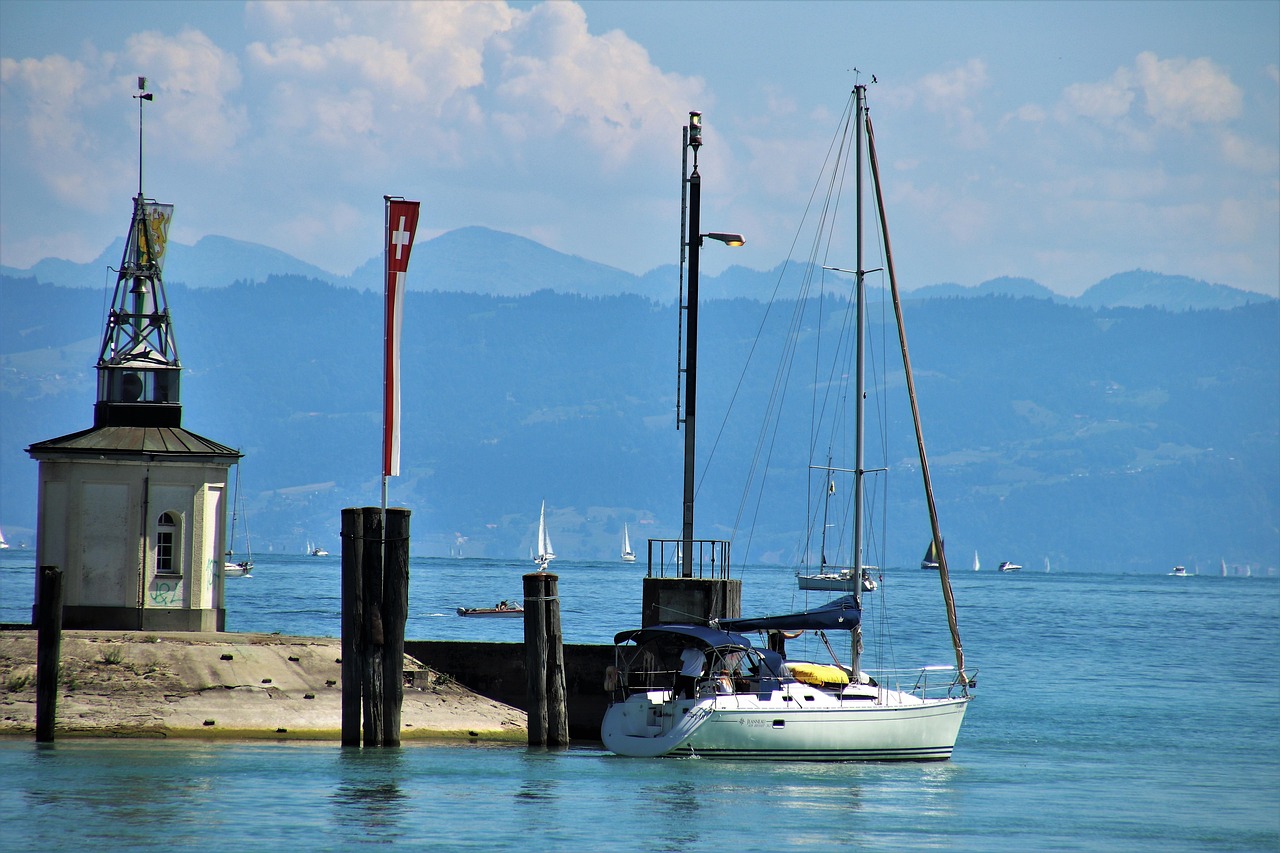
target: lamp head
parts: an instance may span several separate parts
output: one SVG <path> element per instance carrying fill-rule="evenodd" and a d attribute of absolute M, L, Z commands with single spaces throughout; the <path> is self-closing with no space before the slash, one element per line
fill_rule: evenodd
<path fill-rule="evenodd" d="M 732 247 L 739 247 L 745 245 L 745 240 L 742 235 L 733 233 L 717 232 L 712 232 L 699 235 L 702 237 L 714 239 Z"/>
<path fill-rule="evenodd" d="M 691 111 L 689 114 L 689 144 L 696 150 L 702 145 L 702 114 L 698 111 Z"/>

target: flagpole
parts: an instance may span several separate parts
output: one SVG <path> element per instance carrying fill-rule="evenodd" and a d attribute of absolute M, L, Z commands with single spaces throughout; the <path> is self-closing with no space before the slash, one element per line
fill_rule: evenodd
<path fill-rule="evenodd" d="M 388 372 L 389 366 L 386 354 L 389 350 L 391 333 L 390 324 L 392 319 L 386 308 L 386 297 L 385 290 L 389 277 L 389 255 L 388 251 L 390 228 L 390 209 L 391 197 L 384 194 L 384 231 L 383 244 L 384 272 L 382 279 L 384 284 L 384 308 L 383 387 L 384 412 L 383 425 L 383 451 L 381 465 L 381 509 L 384 551 L 385 549 L 386 513 L 388 504 L 388 471 L 386 466 L 389 450 L 388 444 L 392 440 L 386 422 L 386 403 L 389 379 Z"/>

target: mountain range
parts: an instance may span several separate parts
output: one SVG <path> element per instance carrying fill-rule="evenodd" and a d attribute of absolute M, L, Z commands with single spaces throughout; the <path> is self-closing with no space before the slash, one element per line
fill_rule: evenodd
<path fill-rule="evenodd" d="M 1173 565 L 1276 567 L 1280 555 L 1280 301 L 1215 285 L 1136 271 L 1106 279 L 1075 300 L 1064 299 L 1025 279 L 1001 279 L 971 289 L 942 284 L 915 291 L 904 311 L 939 508 L 953 568 L 977 549 L 989 566 L 1008 558 L 1032 567 L 1049 558 L 1055 570 L 1167 571 Z M 484 229 L 462 229 L 415 247 L 416 277 L 405 301 L 402 476 L 390 481 L 391 502 L 413 509 L 414 554 L 504 557 L 523 570 L 544 498 L 558 554 L 575 559 L 616 559 L 624 521 L 640 554 L 645 537 L 679 535 L 683 433 L 676 430 L 678 319 L 673 268 L 635 276 Z M 245 453 L 240 472 L 255 550 L 296 552 L 311 540 L 335 550 L 341 508 L 379 502 L 382 265 L 340 279 L 249 244 L 207 238 L 193 247 L 172 246 L 166 282 L 183 369 L 184 426 Z M 796 361 L 811 357 L 823 319 L 841 309 L 840 299 L 766 301 L 746 296 L 774 288 L 778 275 L 732 268 L 702 285 L 697 535 L 735 538 L 735 560 L 791 566 L 802 538 L 808 439 L 803 416 L 779 423 L 762 461 L 759 413 L 780 393 L 798 399 L 811 391 L 812 377 L 779 378 L 774 357 L 790 324 L 802 329 Z M 36 467 L 24 447 L 92 425 L 95 361 L 107 296 L 73 265 L 48 261 L 0 280 L 0 525 L 13 543 L 31 537 L 35 523 Z M 891 482 L 888 566 L 917 563 L 929 537 L 903 390 L 890 382 L 885 421 Z M 762 466 L 783 489 L 744 506 L 745 472 Z M 892 319 L 873 293 L 869 341 L 893 334 Z"/>
<path fill-rule="evenodd" d="M 477 226 L 457 229 L 415 244 L 407 288 L 420 291 L 441 290 L 504 296 L 526 295 L 541 289 L 591 296 L 638 294 L 657 301 L 673 301 L 679 274 L 675 265 L 660 266 L 642 276 L 550 249 L 526 238 Z M 905 298 L 973 297 L 995 295 L 1041 298 L 1093 307 L 1157 307 L 1169 309 L 1228 308 L 1268 301 L 1270 297 L 1220 284 L 1135 269 L 1114 275 L 1092 285 L 1078 297 L 1064 297 L 1027 278 L 999 277 L 972 287 L 952 283 L 930 284 L 908 291 Z M 375 256 L 346 276 L 330 273 L 273 248 L 219 236 L 206 236 L 192 246 L 170 241 L 166 258 L 166 282 L 197 288 L 222 288 L 237 282 L 262 282 L 273 276 L 296 276 L 364 291 L 382 289 L 383 260 Z M 93 261 L 81 264 L 59 259 L 44 259 L 26 270 L 0 265 L 0 275 L 68 287 L 99 287 L 115 283 L 109 268 L 118 268 L 125 244 L 119 238 Z M 733 265 L 720 274 L 700 276 L 700 292 L 703 299 L 771 299 L 789 268 L 784 263 L 766 272 Z"/>

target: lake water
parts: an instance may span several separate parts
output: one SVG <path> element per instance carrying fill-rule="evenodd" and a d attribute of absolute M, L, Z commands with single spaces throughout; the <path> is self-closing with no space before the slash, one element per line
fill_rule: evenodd
<path fill-rule="evenodd" d="M 1280 850 L 1280 580 L 1024 572 L 1016 574 L 958 572 L 953 583 L 968 665 L 979 682 L 951 761 L 937 764 L 833 764 L 621 759 L 589 743 L 558 752 L 514 746 L 414 743 L 395 750 L 344 749 L 330 744 L 65 739 L 40 748 L 27 738 L 0 740 L 0 848 L 17 851 L 200 849 L 207 851 L 280 849 L 341 850 L 368 844 L 423 850 L 670 851 L 719 847 L 734 851 L 932 849 L 986 851 L 1071 850 Z M 415 558 L 411 563 L 409 639 L 521 641 L 521 620 L 462 620 L 454 610 L 519 597 L 526 563 Z M 227 581 L 229 630 L 338 636 L 339 559 L 262 555 L 252 578 Z M 566 642 L 604 643 L 639 620 L 643 565 L 557 561 Z M 949 664 L 951 655 L 936 574 L 901 568 L 884 573 L 885 600 L 868 603 L 868 628 L 892 615 L 896 664 Z M 808 603 L 786 570 L 750 566 L 744 574 L 744 612 L 779 612 Z M 0 552 L 0 622 L 27 621 L 32 598 L 32 552 Z"/>

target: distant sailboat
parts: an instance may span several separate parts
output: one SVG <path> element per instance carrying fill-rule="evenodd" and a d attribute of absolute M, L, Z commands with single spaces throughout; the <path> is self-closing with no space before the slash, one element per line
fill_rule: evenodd
<path fill-rule="evenodd" d="M 1051 573 L 1050 561 L 1048 557 L 1045 557 L 1045 573 Z"/>
<path fill-rule="evenodd" d="M 980 571 L 980 562 L 978 552 L 975 550 L 973 562 L 973 571 L 976 572 Z"/>
<path fill-rule="evenodd" d="M 246 557 L 242 560 L 237 560 L 235 554 L 237 520 L 239 515 L 244 515 L 240 487 L 239 467 L 237 464 L 235 486 L 235 492 L 233 496 L 231 529 L 228 549 L 225 554 L 224 565 L 224 577 L 252 577 L 251 573 L 254 567 L 247 515 L 243 522 L 245 549 Z"/>
<path fill-rule="evenodd" d="M 545 521 L 545 501 L 543 501 L 540 514 L 537 543 L 537 552 L 533 559 L 538 567 L 538 571 L 545 571 L 549 562 L 556 557 L 551 544 Z"/>
<path fill-rule="evenodd" d="M 8 549 L 10 546 L 5 540 L 2 531 L 0 531 L 0 550 Z"/>
<path fill-rule="evenodd" d="M 920 566 L 922 570 L 939 570 L 939 555 L 937 551 L 936 542 L 931 540 L 929 544 L 925 555 L 921 562 Z M 942 546 L 945 547 L 945 541 Z"/>
<path fill-rule="evenodd" d="M 636 557 L 631 547 L 628 528 L 624 521 L 624 534 L 623 547 L 620 559 L 624 562 L 635 562 Z"/>

